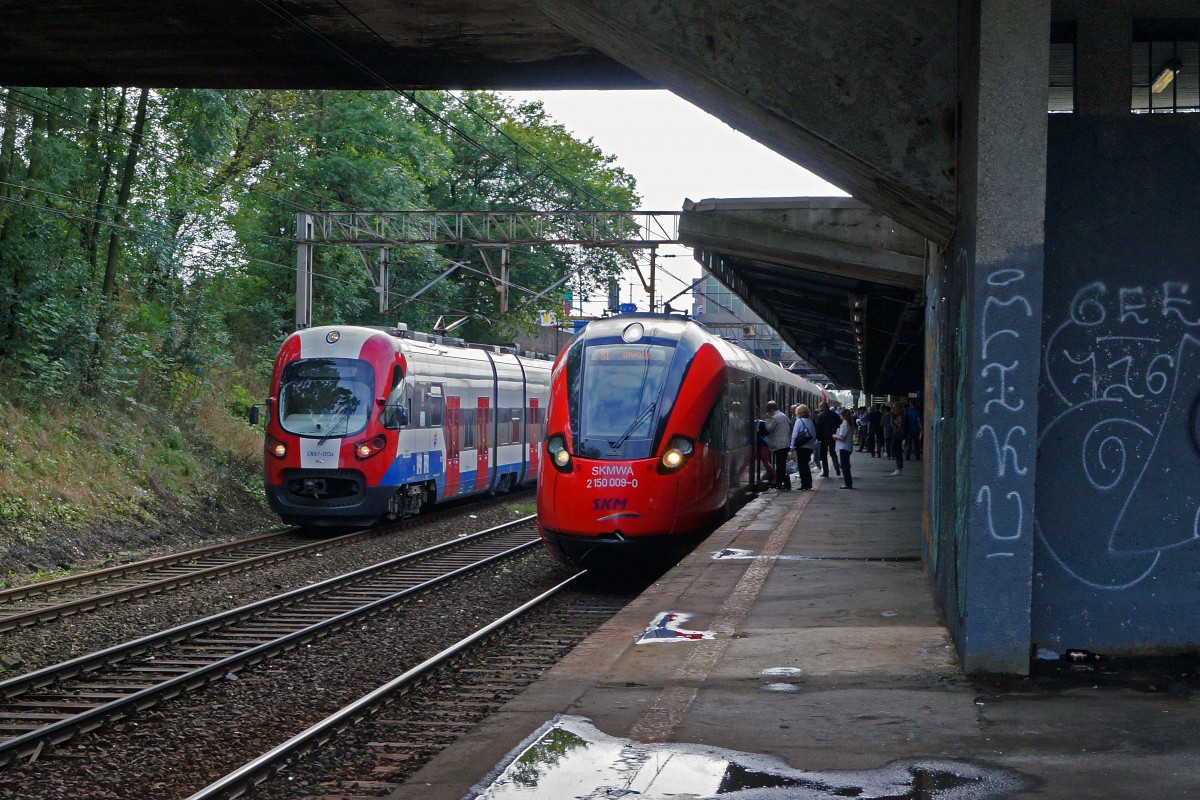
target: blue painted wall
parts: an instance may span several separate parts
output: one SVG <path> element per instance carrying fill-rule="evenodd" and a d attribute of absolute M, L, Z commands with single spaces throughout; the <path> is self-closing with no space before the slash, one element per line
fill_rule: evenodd
<path fill-rule="evenodd" d="M 1032 631 L 1035 644 L 1056 649 L 1080 647 L 1101 652 L 1166 651 L 1200 645 L 1200 313 L 1200 121 L 1193 115 L 1105 117 L 1054 115 L 1049 122 L 1046 247 L 1037 473 Z"/>

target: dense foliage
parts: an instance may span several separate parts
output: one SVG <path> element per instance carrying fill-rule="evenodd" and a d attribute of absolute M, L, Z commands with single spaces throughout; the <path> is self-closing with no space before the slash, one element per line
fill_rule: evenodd
<path fill-rule="evenodd" d="M 219 369 L 265 365 L 294 320 L 295 213 L 304 210 L 635 209 L 634 181 L 590 142 L 576 141 L 535 103 L 518 105 L 487 93 L 401 95 L 393 92 L 157 90 L 107 88 L 33 89 L 0 88 L 0 375 L 0 401 L 27 407 L 51 405 L 81 397 L 124 398 L 161 409 L 186 407 Z M 427 329 L 438 316 L 479 314 L 462 332 L 475 341 L 497 340 L 536 312 L 536 304 L 498 325 L 497 294 L 476 251 L 394 248 L 390 296 L 403 299 L 445 270 L 448 258 L 470 264 L 399 310 L 381 316 L 357 250 L 326 246 L 315 253 L 314 321 L 368 324 L 401 321 Z M 512 283 L 538 291 L 574 269 L 576 286 L 598 283 L 620 265 L 616 254 L 541 247 L 514 254 Z M 528 296 L 514 290 L 514 307 Z"/>

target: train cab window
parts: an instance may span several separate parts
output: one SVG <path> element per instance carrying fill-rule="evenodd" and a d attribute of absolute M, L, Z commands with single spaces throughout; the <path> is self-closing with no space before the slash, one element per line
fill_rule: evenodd
<path fill-rule="evenodd" d="M 588 347 L 585 352 L 580 399 L 582 415 L 581 435 L 585 437 L 616 440 L 634 438 L 646 439 L 652 436 L 654 424 L 657 420 L 654 411 L 675 348 L 658 345 L 607 345 Z"/>
<path fill-rule="evenodd" d="M 391 386 L 380 415 L 380 422 L 385 429 L 398 429 L 409 424 L 410 418 L 407 387 L 401 365 L 394 365 L 392 373 Z"/>
<path fill-rule="evenodd" d="M 366 428 L 374 407 L 374 371 L 370 364 L 359 359 L 320 358 L 298 360 L 287 365 L 281 377 L 279 391 L 279 421 L 284 430 L 295 435 L 323 439 L 353 435 Z"/>

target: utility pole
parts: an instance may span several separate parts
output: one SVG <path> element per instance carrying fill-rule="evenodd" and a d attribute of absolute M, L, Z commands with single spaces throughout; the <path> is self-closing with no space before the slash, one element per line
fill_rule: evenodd
<path fill-rule="evenodd" d="M 655 295 L 656 261 L 657 247 L 650 247 L 650 254 L 649 281 L 649 312 L 654 313 L 656 308 Z"/>

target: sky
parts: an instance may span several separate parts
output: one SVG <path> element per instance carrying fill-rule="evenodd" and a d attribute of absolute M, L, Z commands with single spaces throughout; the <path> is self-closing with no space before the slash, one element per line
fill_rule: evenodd
<path fill-rule="evenodd" d="M 685 197 L 695 201 L 707 198 L 845 196 L 844 192 L 666 90 L 633 90 L 629 91 L 565 91 L 504 93 L 520 101 L 541 100 L 548 114 L 580 140 L 590 140 L 606 154 L 616 156 L 616 164 L 635 177 L 643 202 L 639 211 L 680 211 Z M 690 248 L 662 248 L 662 269 L 658 272 L 656 294 L 665 300 L 700 276 L 700 266 L 692 257 Z M 639 310 L 647 310 L 647 296 L 632 272 L 622 281 L 621 300 L 628 301 L 633 283 L 632 297 Z M 585 313 L 599 313 L 605 303 L 596 301 L 584 306 Z M 690 309 L 690 302 L 674 305 Z"/>

